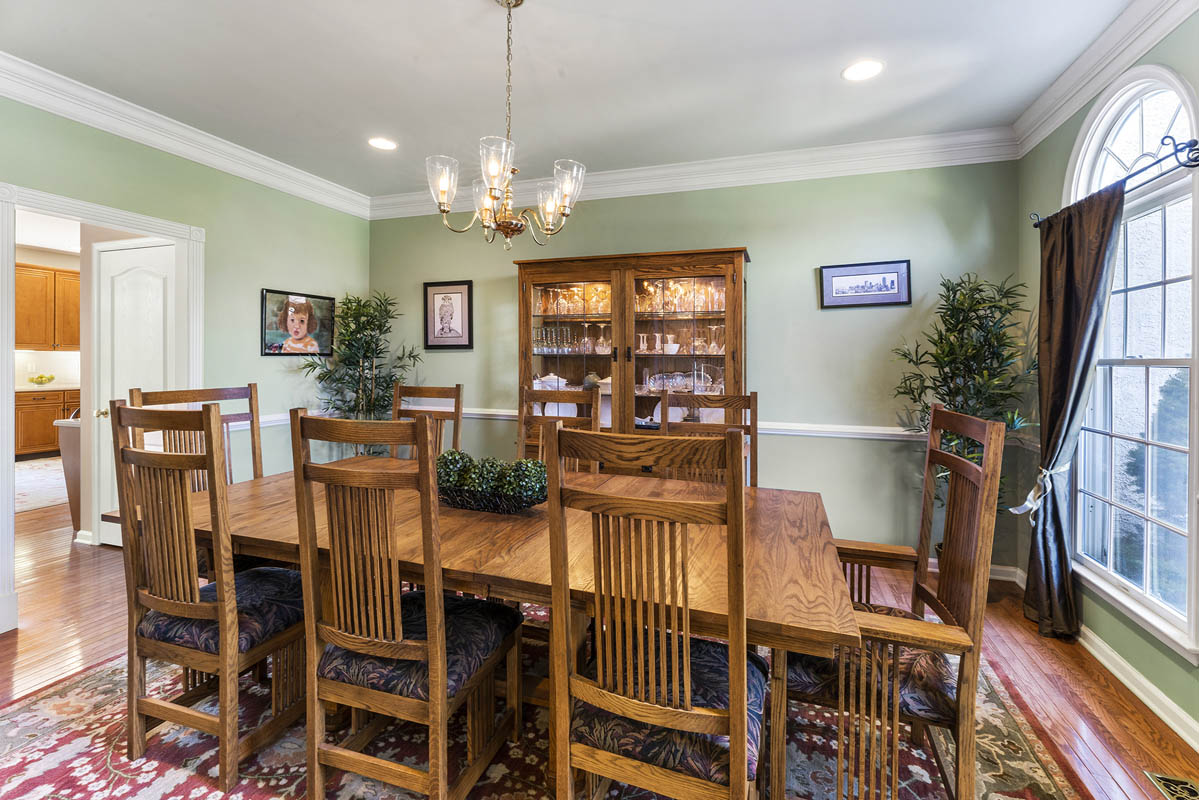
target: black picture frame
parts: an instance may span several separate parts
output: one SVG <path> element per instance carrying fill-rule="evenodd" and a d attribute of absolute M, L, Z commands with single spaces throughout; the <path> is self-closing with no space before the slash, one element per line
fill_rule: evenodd
<path fill-rule="evenodd" d="M 424 282 L 424 349 L 429 350 L 473 350 L 473 280 L 468 280 Z M 448 322 L 442 318 L 447 312 L 450 316 Z"/>
<path fill-rule="evenodd" d="M 911 305 L 911 290 L 910 259 L 823 266 L 819 267 L 820 279 L 820 309 L 849 308 L 871 306 Z M 866 283 L 851 281 L 859 277 L 865 278 Z"/>
<path fill-rule="evenodd" d="M 282 290 L 263 288 L 261 292 L 260 309 L 260 356 L 331 356 L 334 338 L 336 314 L 336 300 L 332 297 Z M 295 341 L 281 324 L 288 301 L 308 303 L 317 321 L 317 327 L 313 329 L 310 322 L 307 326 L 306 338 L 311 338 L 316 344 L 315 350 L 286 345 L 288 341 Z"/>

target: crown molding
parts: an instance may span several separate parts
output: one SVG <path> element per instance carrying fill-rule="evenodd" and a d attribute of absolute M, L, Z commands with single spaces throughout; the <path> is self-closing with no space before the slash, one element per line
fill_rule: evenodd
<path fill-rule="evenodd" d="M 369 215 L 370 197 L 71 79 L 4 52 L 0 52 L 0 95 L 17 101 L 196 162 L 342 212 L 365 218 Z"/>
<path fill-rule="evenodd" d="M 1017 140 L 1011 128 L 1001 127 L 942 134 L 916 136 L 635 168 L 588 173 L 583 195 L 590 200 L 774 183 L 1011 160 L 1018 158 Z M 436 214 L 436 208 L 426 191 L 371 197 L 370 220 Z M 514 183 L 515 200 L 519 206 L 535 204 L 537 178 Z"/>
<path fill-rule="evenodd" d="M 1018 141 L 1018 154 L 1021 158 L 1100 94 L 1106 86 L 1131 67 L 1171 32 L 1199 9 L 1199 0 L 1134 0 L 1111 24 L 1025 111 L 1013 125 Z"/>

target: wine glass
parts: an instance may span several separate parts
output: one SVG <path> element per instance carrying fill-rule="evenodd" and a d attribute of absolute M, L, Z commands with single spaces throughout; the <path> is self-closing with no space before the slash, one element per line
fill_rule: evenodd
<path fill-rule="evenodd" d="M 592 323 L 582 322 L 583 333 L 583 337 L 580 343 L 580 349 L 583 354 L 591 354 L 595 352 L 595 341 L 589 336 L 589 329 Z"/>
<path fill-rule="evenodd" d="M 646 333 L 638 333 L 639 341 L 639 345 L 638 352 L 643 353 L 647 352 L 648 346 L 647 340 L 649 335 Z"/>
<path fill-rule="evenodd" d="M 600 335 L 595 344 L 595 350 L 597 354 L 606 355 L 611 353 L 612 349 L 611 343 L 606 339 L 605 332 L 609 324 L 603 323 L 599 323 Z"/>
<path fill-rule="evenodd" d="M 717 343 L 717 329 L 722 326 L 717 325 L 709 325 L 710 335 L 708 350 L 708 353 L 715 355 L 720 353 L 720 349 Z"/>

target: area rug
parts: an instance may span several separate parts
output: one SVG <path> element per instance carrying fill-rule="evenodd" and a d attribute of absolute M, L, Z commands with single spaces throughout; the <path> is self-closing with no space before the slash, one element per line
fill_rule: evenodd
<path fill-rule="evenodd" d="M 145 757 L 133 763 L 124 757 L 125 666 L 121 657 L 0 709 L 0 797 L 57 800 L 196 800 L 222 797 L 216 788 L 217 754 L 214 737 L 172 725 L 153 737 Z M 1046 798 L 1072 800 L 1079 797 L 993 672 L 985 666 L 979 693 L 979 797 Z M 527 706 L 519 743 L 506 746 L 469 796 L 475 800 L 538 800 L 551 797 L 545 786 L 544 771 L 548 755 L 546 710 Z M 835 754 L 828 712 L 814 707 L 792 704 L 788 732 L 788 797 L 831 797 Z M 306 795 L 304 729 L 301 721 L 272 746 L 241 764 L 240 781 L 228 800 L 296 799 Z M 900 762 L 900 797 L 909 800 L 946 797 L 932 751 L 903 746 Z M 420 727 L 396 722 L 368 747 L 368 752 L 416 766 L 425 765 L 426 739 Z M 414 796 L 352 774 L 330 769 L 326 798 L 389 800 Z M 243 686 L 242 725 L 247 726 L 269 714 L 269 691 L 247 679 Z M 151 686 L 165 694 L 177 683 L 176 670 L 157 666 L 150 673 Z M 619 785 L 611 791 L 612 798 L 650 800 L 655 795 Z M 465 755 L 465 730 L 461 724 L 450 724 L 456 754 Z M 937 740 L 937 748 L 948 747 L 943 738 Z"/>
<path fill-rule="evenodd" d="M 15 509 L 16 513 L 67 503 L 68 499 L 61 458 L 55 457 L 17 461 L 15 465 Z"/>

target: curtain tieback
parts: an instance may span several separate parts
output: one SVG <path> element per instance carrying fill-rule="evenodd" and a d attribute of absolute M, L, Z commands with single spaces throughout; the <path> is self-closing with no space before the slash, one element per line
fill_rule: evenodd
<path fill-rule="evenodd" d="M 1052 491 L 1053 482 L 1052 475 L 1067 472 L 1072 466 L 1068 463 L 1053 470 L 1047 470 L 1043 467 L 1039 468 L 1038 476 L 1024 503 L 1017 507 L 1007 509 L 1014 514 L 1021 514 L 1028 513 L 1031 526 L 1035 527 L 1036 521 L 1036 516 L 1045 496 Z"/>

